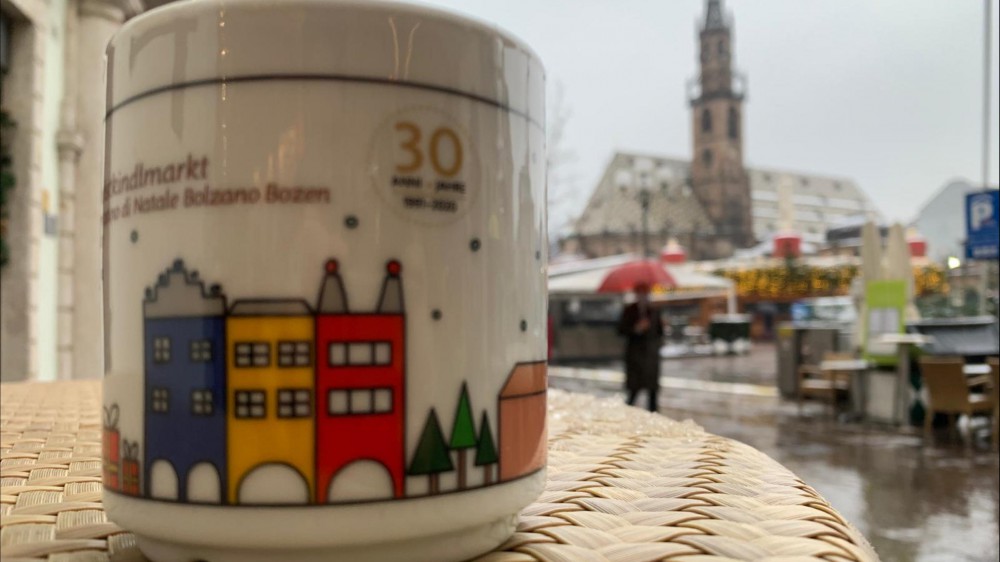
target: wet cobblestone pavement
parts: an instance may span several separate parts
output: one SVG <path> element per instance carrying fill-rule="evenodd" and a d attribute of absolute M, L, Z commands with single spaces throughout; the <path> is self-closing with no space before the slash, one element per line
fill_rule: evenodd
<path fill-rule="evenodd" d="M 934 443 L 926 446 L 919 431 L 834 421 L 822 404 L 807 404 L 800 418 L 795 403 L 780 399 L 774 387 L 775 369 L 774 347 L 758 344 L 750 355 L 738 357 L 667 359 L 663 363 L 664 387 L 660 394 L 660 412 L 679 420 L 690 418 L 710 432 L 746 442 L 773 457 L 814 487 L 866 535 L 884 561 L 997 561 L 1000 557 L 1000 464 L 998 454 L 989 450 L 985 420 L 974 420 L 973 440 L 942 430 L 935 435 Z M 612 363 L 552 371 L 552 387 L 607 396 L 621 395 L 620 364 Z"/>

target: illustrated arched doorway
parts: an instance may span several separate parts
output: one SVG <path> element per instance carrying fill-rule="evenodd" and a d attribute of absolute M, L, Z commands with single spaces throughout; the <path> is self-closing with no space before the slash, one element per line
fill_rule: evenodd
<path fill-rule="evenodd" d="M 149 493 L 151 497 L 161 499 L 174 500 L 178 500 L 178 478 L 175 470 L 170 462 L 162 459 L 153 462 L 150 471 Z"/>
<path fill-rule="evenodd" d="M 346 466 L 336 473 L 330 481 L 327 498 L 330 503 L 354 501 L 360 501 L 390 499 L 394 498 L 394 490 L 393 479 L 387 468 L 379 462 L 371 460 L 358 460 Z"/>
<path fill-rule="evenodd" d="M 201 462 L 192 467 L 188 473 L 186 491 L 187 501 L 201 503 L 221 503 L 222 496 L 220 474 L 214 465 L 208 462 Z"/>
<path fill-rule="evenodd" d="M 310 502 L 310 493 L 307 481 L 296 469 L 286 464 L 274 463 L 269 463 L 256 467 L 244 476 L 240 483 L 238 490 L 238 503 L 259 504 L 305 504 Z"/>

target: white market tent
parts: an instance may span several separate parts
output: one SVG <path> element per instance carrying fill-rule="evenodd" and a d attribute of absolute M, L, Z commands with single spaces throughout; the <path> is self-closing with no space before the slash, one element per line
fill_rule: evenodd
<path fill-rule="evenodd" d="M 604 279 L 614 268 L 639 258 L 632 254 L 620 255 L 551 265 L 549 269 L 548 288 L 550 295 L 595 295 Z M 658 302 L 715 297 L 726 297 L 732 302 L 734 295 L 734 283 L 726 278 L 696 271 L 691 265 L 662 265 L 675 281 L 677 286 L 669 292 L 650 295 L 652 299 Z M 731 309 L 735 303 L 730 303 Z"/>

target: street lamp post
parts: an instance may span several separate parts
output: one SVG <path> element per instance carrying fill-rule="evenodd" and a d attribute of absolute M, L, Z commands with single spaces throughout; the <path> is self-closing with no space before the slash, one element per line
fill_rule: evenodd
<path fill-rule="evenodd" d="M 643 171 L 641 172 L 633 167 L 630 171 L 632 188 L 636 193 L 642 214 L 641 233 L 642 256 L 644 259 L 649 258 L 652 254 L 650 249 L 649 234 L 649 213 L 653 191 L 649 186 L 647 172 Z M 628 191 L 628 183 L 620 178 L 617 180 L 620 188 L 623 192 Z M 666 189 L 666 183 L 662 186 Z"/>
<path fill-rule="evenodd" d="M 650 257 L 649 246 L 649 212 L 650 200 L 652 196 L 651 190 L 647 188 L 645 180 L 646 173 L 644 172 L 640 175 L 639 171 L 633 168 L 632 171 L 632 188 L 636 193 L 639 200 L 639 206 L 642 211 L 642 255 L 643 259 Z M 623 181 L 618 184 L 623 193 L 627 193 L 629 188 L 627 183 Z"/>
<path fill-rule="evenodd" d="M 640 186 L 639 199 L 642 210 L 642 237 L 643 259 L 650 257 L 649 241 L 648 218 L 650 203 L 650 194 L 649 190 Z"/>
<path fill-rule="evenodd" d="M 984 0 L 983 81 L 982 152 L 981 189 L 989 190 L 988 177 L 990 155 L 990 132 L 991 85 L 992 23 L 992 0 Z M 988 278 L 993 270 L 995 261 L 981 260 L 979 263 L 980 275 L 978 291 L 980 296 L 978 311 L 980 315 L 987 315 L 986 299 L 989 288 Z"/>

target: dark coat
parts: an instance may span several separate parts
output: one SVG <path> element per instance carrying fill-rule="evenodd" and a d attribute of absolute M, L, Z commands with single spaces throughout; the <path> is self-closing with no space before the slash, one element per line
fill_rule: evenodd
<path fill-rule="evenodd" d="M 625 357 L 626 385 L 627 390 L 654 389 L 659 389 L 660 356 L 659 351 L 662 343 L 664 332 L 664 326 L 658 311 L 647 304 L 645 312 L 650 324 L 649 328 L 643 333 L 636 333 L 636 326 L 640 318 L 640 310 L 637 303 L 632 303 L 625 307 L 619 322 L 618 333 L 626 337 Z"/>

